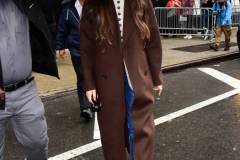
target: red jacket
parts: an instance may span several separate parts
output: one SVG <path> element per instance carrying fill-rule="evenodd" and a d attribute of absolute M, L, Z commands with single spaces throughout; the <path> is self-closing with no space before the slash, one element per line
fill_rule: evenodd
<path fill-rule="evenodd" d="M 166 7 L 182 7 L 182 1 L 180 0 L 169 0 L 167 4 L 166 3 Z"/>

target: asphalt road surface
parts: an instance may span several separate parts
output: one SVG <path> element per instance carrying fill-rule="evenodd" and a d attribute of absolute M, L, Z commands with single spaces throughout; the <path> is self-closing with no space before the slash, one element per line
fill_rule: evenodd
<path fill-rule="evenodd" d="M 161 98 L 157 100 L 154 106 L 155 118 L 155 122 L 157 130 L 156 147 L 156 160 L 239 160 L 240 154 L 240 93 L 238 89 L 240 89 L 240 59 L 233 60 L 196 68 L 192 68 L 165 75 L 166 84 Z M 103 156 L 101 148 L 100 140 L 92 138 L 98 135 L 98 128 L 94 120 L 87 122 L 79 118 L 79 108 L 76 93 L 66 95 L 44 101 L 48 123 L 50 140 L 49 149 L 49 154 L 50 160 L 103 160 Z M 23 149 L 16 141 L 10 128 L 7 139 L 6 154 L 6 160 L 23 160 Z"/>

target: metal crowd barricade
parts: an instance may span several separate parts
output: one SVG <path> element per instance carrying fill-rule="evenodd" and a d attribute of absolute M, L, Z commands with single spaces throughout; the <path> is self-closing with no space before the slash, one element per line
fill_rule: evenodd
<path fill-rule="evenodd" d="M 186 34 L 205 36 L 209 36 L 213 34 L 212 32 L 214 23 L 214 17 L 212 16 L 212 12 L 210 8 L 203 8 L 173 7 L 169 8 L 163 7 L 157 7 L 156 9 L 155 7 L 155 12 L 157 19 L 161 35 L 188 35 Z"/>
<path fill-rule="evenodd" d="M 233 26 L 235 26 L 240 25 L 240 6 L 235 6 L 234 8 L 233 6 L 232 13 L 233 11 L 232 16 L 232 20 Z"/>

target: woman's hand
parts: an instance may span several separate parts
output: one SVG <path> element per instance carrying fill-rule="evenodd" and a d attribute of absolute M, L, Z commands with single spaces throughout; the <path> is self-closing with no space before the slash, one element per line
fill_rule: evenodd
<path fill-rule="evenodd" d="M 154 91 L 156 91 L 158 96 L 160 96 L 162 92 L 163 88 L 163 85 L 158 85 L 160 86 L 154 86 L 153 90 L 154 88 Z"/>
<path fill-rule="evenodd" d="M 96 90 L 89 90 L 91 91 L 87 91 L 86 94 L 87 97 L 89 102 L 92 104 L 94 104 L 93 100 L 94 101 L 97 101 L 97 95 Z"/>

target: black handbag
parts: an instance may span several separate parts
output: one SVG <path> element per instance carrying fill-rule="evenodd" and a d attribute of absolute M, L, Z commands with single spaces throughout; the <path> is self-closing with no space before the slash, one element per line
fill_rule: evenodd
<path fill-rule="evenodd" d="M 92 100 L 94 104 L 91 104 L 90 108 L 92 112 L 100 112 L 101 110 L 101 104 L 98 98 L 96 101 Z"/>

